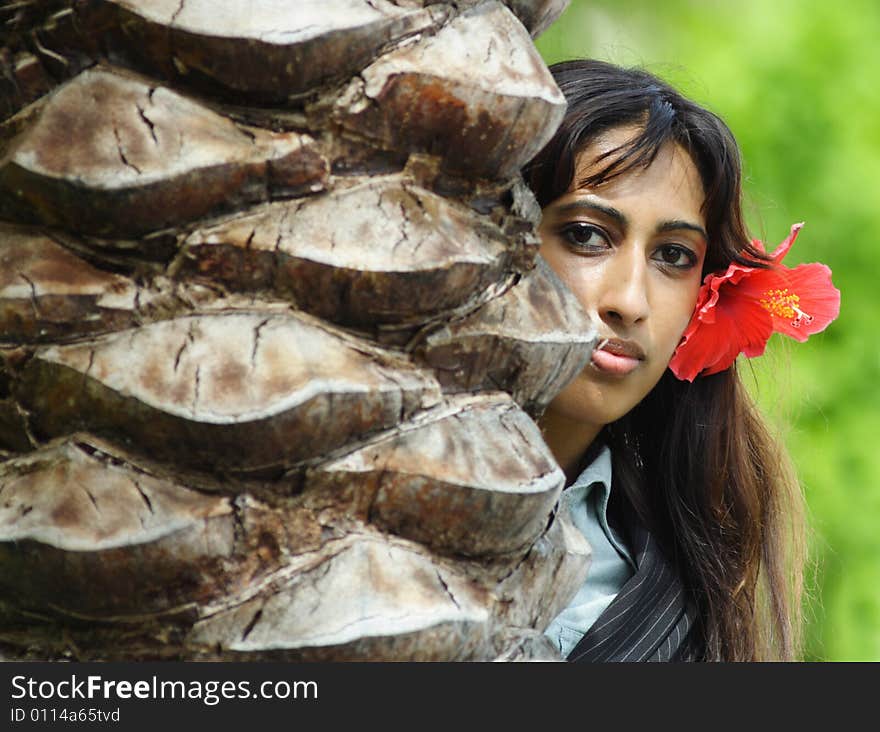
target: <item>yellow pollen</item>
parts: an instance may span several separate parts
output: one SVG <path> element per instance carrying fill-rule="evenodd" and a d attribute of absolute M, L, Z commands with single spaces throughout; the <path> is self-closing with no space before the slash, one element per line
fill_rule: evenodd
<path fill-rule="evenodd" d="M 787 319 L 792 319 L 791 326 L 800 327 L 803 322 L 810 323 L 814 318 L 800 309 L 800 299 L 798 295 L 790 292 L 788 288 L 767 290 L 759 301 L 760 305 L 774 316 Z"/>
<path fill-rule="evenodd" d="M 788 288 L 765 291 L 763 298 L 759 301 L 761 306 L 773 315 L 782 318 L 795 318 L 800 300 L 799 295 L 789 292 Z"/>

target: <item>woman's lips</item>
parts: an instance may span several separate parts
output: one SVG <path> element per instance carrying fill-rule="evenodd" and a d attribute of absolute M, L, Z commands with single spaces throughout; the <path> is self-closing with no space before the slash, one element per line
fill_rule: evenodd
<path fill-rule="evenodd" d="M 644 351 L 635 343 L 618 339 L 602 339 L 592 353 L 591 364 L 600 371 L 607 374 L 621 376 L 628 374 L 634 370 L 645 357 Z"/>

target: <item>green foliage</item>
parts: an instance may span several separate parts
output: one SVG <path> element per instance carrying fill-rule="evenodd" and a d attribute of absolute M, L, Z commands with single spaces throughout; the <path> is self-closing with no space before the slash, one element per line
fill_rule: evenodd
<path fill-rule="evenodd" d="M 878 287 L 873 282 L 880 218 L 877 193 L 880 176 L 880 104 L 876 76 L 880 66 L 880 5 L 872 0 L 777 0 L 712 0 L 574 0 L 563 16 L 537 42 L 547 62 L 588 55 L 624 65 L 645 66 L 726 119 L 741 145 L 745 164 L 748 220 L 752 231 L 772 248 L 786 235 L 793 221 L 807 222 L 786 264 L 820 260 L 830 265 L 842 295 L 841 317 L 822 334 L 790 347 L 774 335 L 766 356 L 753 362 L 753 393 L 785 435 L 808 499 L 813 528 L 812 549 L 818 568 L 811 592 L 807 657 L 816 660 L 880 660 L 880 452 L 875 441 L 880 437 L 880 351 L 872 334 L 880 317 Z"/>

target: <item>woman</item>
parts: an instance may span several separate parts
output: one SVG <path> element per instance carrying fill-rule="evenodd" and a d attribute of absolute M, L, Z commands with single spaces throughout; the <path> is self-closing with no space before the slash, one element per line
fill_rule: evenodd
<path fill-rule="evenodd" d="M 779 263 L 799 229 L 771 256 L 749 239 L 742 218 L 739 150 L 724 122 L 647 73 L 587 60 L 558 64 L 551 69 L 570 106 L 559 131 L 524 172 L 543 209 L 541 254 L 596 320 L 600 340 L 587 367 L 550 405 L 540 422 L 546 440 L 569 479 L 563 499 L 594 550 L 588 582 L 546 632 L 568 660 L 726 660 L 795 659 L 798 653 L 804 552 L 803 510 L 800 492 L 782 448 L 773 441 L 745 391 L 733 363 L 737 354 L 758 355 L 773 329 L 803 339 L 835 318 L 839 297 L 823 265 L 804 265 L 791 271 Z M 799 295 L 786 286 L 807 279 Z"/>

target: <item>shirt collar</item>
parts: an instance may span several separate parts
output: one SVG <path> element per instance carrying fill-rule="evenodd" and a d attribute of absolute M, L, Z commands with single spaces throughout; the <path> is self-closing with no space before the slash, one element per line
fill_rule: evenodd
<path fill-rule="evenodd" d="M 608 446 L 604 445 L 593 460 L 578 476 L 569 488 L 571 490 L 584 486 L 588 489 L 595 483 L 600 483 L 610 492 L 612 473 L 611 452 Z"/>
<path fill-rule="evenodd" d="M 582 471 L 571 485 L 562 494 L 572 513 L 585 504 L 595 511 L 595 517 L 609 541 L 622 556 L 635 568 L 635 563 L 631 553 L 620 535 L 612 529 L 607 520 L 607 510 L 610 497 L 612 478 L 612 464 L 610 447 L 604 445 L 590 464 Z M 599 491 L 594 496 L 594 490 Z M 589 510 L 589 515 L 594 512 Z"/>

